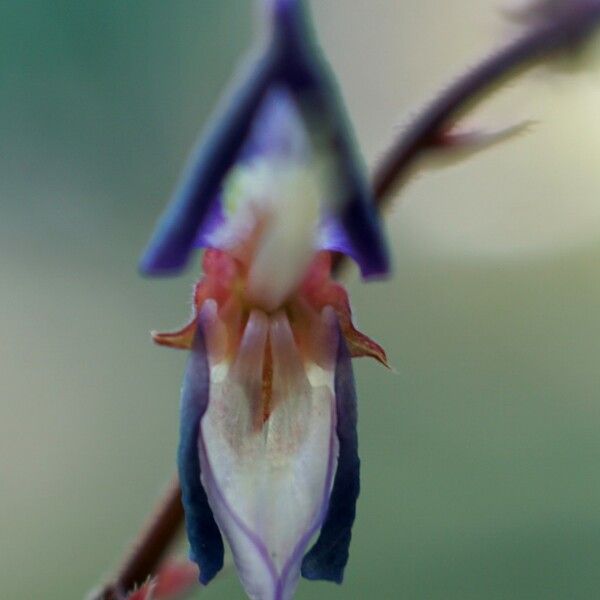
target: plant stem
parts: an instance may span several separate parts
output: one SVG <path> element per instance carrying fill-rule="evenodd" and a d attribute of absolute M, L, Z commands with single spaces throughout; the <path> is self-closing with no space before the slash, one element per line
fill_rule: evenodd
<path fill-rule="evenodd" d="M 146 581 L 154 572 L 180 531 L 184 516 L 181 500 L 181 492 L 178 479 L 176 476 L 169 485 L 168 489 L 129 552 L 121 563 L 116 578 L 89 600 L 122 600 L 130 590 Z"/>
<path fill-rule="evenodd" d="M 373 180 L 374 197 L 378 206 L 384 205 L 401 181 L 410 171 L 414 163 L 426 151 L 439 147 L 440 137 L 452 126 L 456 119 L 482 101 L 487 95 L 509 80 L 521 75 L 525 71 L 549 59 L 554 54 L 561 51 L 575 50 L 600 24 L 600 2 L 596 0 L 565 0 L 564 4 L 572 6 L 553 18 L 544 21 L 527 31 L 514 41 L 488 57 L 458 79 L 429 104 L 391 146 L 375 169 Z"/>

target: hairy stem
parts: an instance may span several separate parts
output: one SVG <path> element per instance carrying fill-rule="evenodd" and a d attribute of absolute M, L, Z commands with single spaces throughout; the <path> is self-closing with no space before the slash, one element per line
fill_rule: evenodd
<path fill-rule="evenodd" d="M 156 570 L 168 549 L 179 533 L 184 518 L 179 481 L 176 476 L 170 484 L 164 496 L 142 530 L 138 538 L 122 562 L 115 578 L 90 600 L 121 600 L 125 598 L 128 591 L 145 582 Z"/>

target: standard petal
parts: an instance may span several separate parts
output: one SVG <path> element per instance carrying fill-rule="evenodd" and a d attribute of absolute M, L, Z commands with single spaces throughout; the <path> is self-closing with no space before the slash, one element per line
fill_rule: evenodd
<path fill-rule="evenodd" d="M 199 146 L 193 155 L 174 198 L 159 222 L 156 230 L 140 262 L 140 270 L 147 275 L 163 275 L 176 274 L 184 268 L 197 238 L 200 234 L 217 196 L 220 184 L 234 162 L 251 126 L 253 117 L 273 77 L 275 67 L 273 54 L 268 52 L 251 70 L 243 83 L 232 96 L 223 113 L 214 119 L 214 127 L 203 137 Z"/>
<path fill-rule="evenodd" d="M 360 462 L 358 454 L 357 423 L 357 407 L 355 387 L 350 354 L 342 335 L 340 335 L 335 378 L 335 386 L 337 417 L 336 431 L 339 444 L 339 458 L 326 518 L 317 541 L 304 558 L 302 565 L 302 576 L 311 580 L 325 580 L 341 583 L 348 558 L 352 527 L 355 517 L 356 502 L 360 491 Z"/>
<path fill-rule="evenodd" d="M 222 196 L 220 193 L 209 209 L 204 220 L 202 225 L 198 231 L 194 243 L 194 248 L 219 247 L 213 241 L 218 234 L 219 230 L 223 228 L 227 222 L 227 217 L 223 205 Z"/>
<path fill-rule="evenodd" d="M 296 95 L 301 112 L 309 125 L 309 131 L 316 137 L 314 144 L 328 145 L 330 149 L 332 177 L 324 218 L 335 221 L 343 234 L 345 252 L 357 262 L 364 277 L 384 275 L 390 271 L 389 255 L 382 227 L 364 165 L 357 149 L 352 129 L 333 79 L 322 64 L 321 72 L 307 73 Z M 315 71 L 319 68 L 316 62 L 313 67 Z M 338 238 L 343 239 L 339 232 Z"/>
<path fill-rule="evenodd" d="M 243 164 L 250 162 L 257 158 L 268 158 L 278 161 L 287 161 L 297 163 L 308 163 L 311 158 L 310 141 L 299 113 L 294 99 L 286 87 L 279 85 L 270 89 L 257 113 L 248 138 L 243 147 L 239 157 L 239 162 Z"/>
<path fill-rule="evenodd" d="M 317 242 L 317 246 L 319 250 L 324 250 L 341 253 L 347 255 L 356 262 L 361 258 L 356 252 L 354 247 L 345 230 L 342 226 L 338 219 L 331 216 L 322 220 L 319 227 Z"/>
<path fill-rule="evenodd" d="M 331 191 L 329 216 L 337 220 L 345 232 L 351 248 L 348 252 L 358 263 L 364 277 L 388 274 L 390 267 L 387 246 L 364 165 L 357 149 L 352 128 L 334 77 L 318 46 L 306 4 L 300 0 L 275 2 L 274 54 L 279 57 L 278 62 L 282 80 L 288 85 L 312 136 L 314 146 L 327 145 L 334 160 L 335 177 L 331 183 Z"/>
<path fill-rule="evenodd" d="M 282 312 L 270 318 L 260 311 L 253 311 L 245 330 L 237 356 L 225 373 L 222 363 L 212 365 L 210 403 L 201 424 L 200 451 L 203 479 L 215 517 L 232 549 L 239 576 L 249 596 L 254 600 L 289 600 L 293 595 L 300 573 L 300 564 L 310 540 L 319 528 L 324 518 L 337 461 L 336 420 L 333 365 L 328 371 L 315 364 L 308 369 L 298 350 L 286 316 Z M 269 399 L 264 398 L 263 378 L 264 356 L 268 345 L 272 359 L 272 389 Z M 323 326 L 328 327 L 333 337 L 332 353 L 337 345 L 337 331 L 332 310 L 327 312 Z M 265 401 L 270 403 L 265 411 Z"/>
<path fill-rule="evenodd" d="M 201 583 L 206 584 L 220 571 L 223 565 L 224 548 L 222 539 L 208 502 L 206 494 L 201 482 L 200 463 L 198 453 L 198 442 L 200 421 L 206 410 L 209 398 L 209 370 L 204 337 L 202 326 L 197 326 L 191 353 L 189 357 L 184 378 L 181 401 L 180 428 L 180 440 L 178 452 L 178 464 L 187 533 L 191 548 L 190 558 L 199 565 Z"/>

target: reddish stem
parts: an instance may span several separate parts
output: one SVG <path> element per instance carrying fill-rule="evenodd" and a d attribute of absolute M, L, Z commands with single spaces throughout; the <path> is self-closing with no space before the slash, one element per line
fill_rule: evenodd
<path fill-rule="evenodd" d="M 387 201 L 402 177 L 409 173 L 413 164 L 426 151 L 437 146 L 436 142 L 461 114 L 471 109 L 483 99 L 487 93 L 547 59 L 556 52 L 574 49 L 588 37 L 600 23 L 600 2 L 596 0 L 567 0 L 561 13 L 542 21 L 511 43 L 489 56 L 457 80 L 429 104 L 391 146 L 375 170 L 373 177 L 373 189 L 377 205 L 381 206 Z"/>
<path fill-rule="evenodd" d="M 115 579 L 103 588 L 101 592 L 93 597 L 93 600 L 121 600 L 125 598 L 128 591 L 144 583 L 156 570 L 166 552 L 177 536 L 183 522 L 184 516 L 181 500 L 181 492 L 178 480 L 175 476 L 164 496 L 129 552 L 121 563 L 119 570 Z"/>

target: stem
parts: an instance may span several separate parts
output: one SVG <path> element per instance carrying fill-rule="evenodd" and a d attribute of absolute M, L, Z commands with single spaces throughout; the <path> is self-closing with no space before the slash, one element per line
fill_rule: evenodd
<path fill-rule="evenodd" d="M 429 150 L 439 145 L 439 140 L 457 118 L 483 100 L 486 94 L 512 78 L 547 59 L 556 52 L 572 49 L 585 40 L 598 25 L 600 20 L 600 0 L 568 0 L 564 3 L 571 6 L 531 28 L 515 41 L 489 56 L 459 79 L 430 103 L 392 145 L 374 172 L 372 186 L 377 207 L 384 206 L 418 159 Z M 129 590 L 143 583 L 154 571 L 182 527 L 184 515 L 181 504 L 179 483 L 176 477 L 161 503 L 122 564 L 114 581 L 91 600 L 121 600 Z M 344 255 L 336 254 L 334 258 L 334 272 L 338 273 L 345 260 Z"/>
<path fill-rule="evenodd" d="M 181 502 L 181 492 L 178 479 L 176 476 L 170 484 L 168 489 L 155 511 L 150 517 L 130 551 L 125 557 L 121 564 L 115 579 L 104 587 L 97 595 L 92 596 L 91 600 L 121 600 L 125 598 L 128 591 L 144 583 L 155 571 L 168 549 L 179 533 L 184 517 L 183 508 Z"/>
<path fill-rule="evenodd" d="M 394 190 L 416 161 L 426 151 L 436 147 L 441 135 L 449 128 L 456 119 L 482 101 L 489 92 L 549 58 L 553 54 L 560 51 L 573 50 L 589 36 L 600 22 L 600 2 L 596 0 L 567 0 L 564 4 L 572 4 L 571 8 L 563 9 L 562 13 L 530 29 L 519 38 L 488 57 L 461 77 L 428 105 L 392 145 L 376 168 L 373 177 L 374 196 L 378 206 L 384 205 Z"/>

